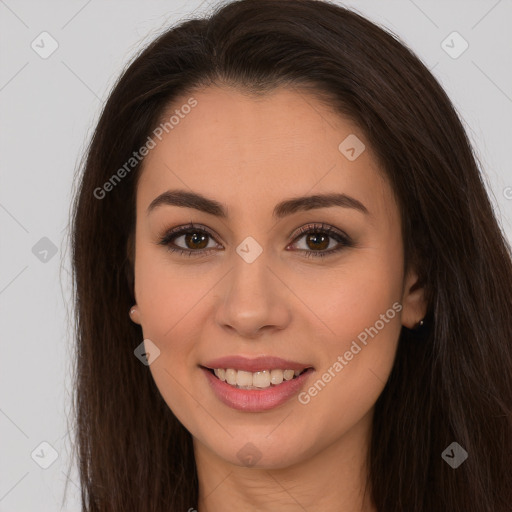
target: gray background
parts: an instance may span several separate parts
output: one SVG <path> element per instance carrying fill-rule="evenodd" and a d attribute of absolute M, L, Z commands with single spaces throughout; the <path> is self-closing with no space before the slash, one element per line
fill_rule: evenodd
<path fill-rule="evenodd" d="M 144 2 L 99 0 L 48 2 L 0 0 L 0 110 L 1 114 L 0 155 L 1 176 L 0 197 L 1 252 L 0 257 L 0 308 L 2 335 L 0 411 L 0 512 L 80 511 L 77 471 L 69 456 L 74 433 L 68 430 L 71 360 L 73 341 L 70 314 L 69 250 L 66 237 L 75 171 L 107 94 L 124 65 L 139 48 L 177 20 L 211 10 L 207 1 L 162 1 Z M 378 23 L 392 30 L 421 57 L 446 90 L 460 114 L 480 160 L 491 198 L 508 239 L 512 241 L 512 173 L 509 157 L 512 129 L 512 31 L 512 0 L 451 1 L 401 0 L 390 1 L 364 0 L 343 2 Z M 441 44 L 455 30 L 470 44 L 465 52 L 453 59 Z M 32 41 L 48 50 L 51 40 L 38 37 L 45 30 L 58 42 L 58 49 L 45 60 L 31 48 Z M 451 37 L 443 45 L 454 55 L 462 49 L 463 40 Z M 39 466 L 52 462 L 52 449 L 41 442 L 50 444 L 59 456 L 46 470 Z M 62 505 L 67 475 L 71 466 L 67 499 Z"/>

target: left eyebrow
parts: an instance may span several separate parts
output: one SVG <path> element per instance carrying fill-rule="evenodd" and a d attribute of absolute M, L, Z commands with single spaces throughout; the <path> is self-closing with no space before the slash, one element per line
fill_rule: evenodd
<path fill-rule="evenodd" d="M 273 217 L 279 219 L 297 212 L 336 206 L 355 209 L 366 215 L 371 215 L 363 203 L 353 197 L 340 193 L 332 193 L 330 194 L 320 194 L 308 196 L 304 196 L 288 199 L 277 204 L 273 211 Z M 147 209 L 147 215 L 158 207 L 164 205 L 192 208 L 225 219 L 229 216 L 226 206 L 212 199 L 207 198 L 200 194 L 183 190 L 169 190 L 156 197 L 150 204 Z"/>

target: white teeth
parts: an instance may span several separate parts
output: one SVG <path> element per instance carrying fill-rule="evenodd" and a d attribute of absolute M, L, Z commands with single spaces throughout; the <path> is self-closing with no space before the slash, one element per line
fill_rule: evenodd
<path fill-rule="evenodd" d="M 226 369 L 225 375 L 227 384 L 236 385 L 236 377 L 237 371 L 233 369 Z"/>
<path fill-rule="evenodd" d="M 264 370 L 260 372 L 256 372 L 252 374 L 252 384 L 254 387 L 263 388 L 269 387 L 271 382 L 270 374 L 270 370 Z"/>
<path fill-rule="evenodd" d="M 270 371 L 270 380 L 273 385 L 277 385 L 282 383 L 283 379 L 283 371 L 279 369 L 275 369 Z"/>
<path fill-rule="evenodd" d="M 253 374 L 250 372 L 238 370 L 236 377 L 236 383 L 239 387 L 243 387 L 252 386 L 253 384 Z"/>
<path fill-rule="evenodd" d="M 281 384 L 283 380 L 287 381 L 291 380 L 295 377 L 299 376 L 302 370 L 296 370 L 288 369 L 284 370 L 278 369 L 258 371 L 254 373 L 240 370 L 230 369 L 214 369 L 214 374 L 222 381 L 224 381 L 233 386 L 243 389 L 262 389 Z"/>
<path fill-rule="evenodd" d="M 293 379 L 294 375 L 294 371 L 292 370 L 285 370 L 283 374 L 283 378 L 286 380 L 289 380 Z"/>
<path fill-rule="evenodd" d="M 226 370 L 224 369 L 215 369 L 214 372 L 217 377 L 222 381 L 225 381 L 226 379 Z"/>

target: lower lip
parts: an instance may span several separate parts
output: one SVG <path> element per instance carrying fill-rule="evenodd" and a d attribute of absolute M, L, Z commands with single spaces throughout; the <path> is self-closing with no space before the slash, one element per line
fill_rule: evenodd
<path fill-rule="evenodd" d="M 262 412 L 282 405 L 299 392 L 307 380 L 314 370 L 311 368 L 299 376 L 289 381 L 283 381 L 279 386 L 272 386 L 259 390 L 245 390 L 234 387 L 221 380 L 205 368 L 201 368 L 205 374 L 208 381 L 217 398 L 225 404 L 235 409 L 248 412 Z"/>

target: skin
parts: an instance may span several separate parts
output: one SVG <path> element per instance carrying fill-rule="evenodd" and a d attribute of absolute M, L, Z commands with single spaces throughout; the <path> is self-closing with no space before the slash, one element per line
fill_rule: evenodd
<path fill-rule="evenodd" d="M 376 511 L 367 496 L 363 499 L 367 452 L 374 406 L 391 371 L 401 326 L 414 327 L 425 315 L 424 291 L 415 285 L 418 278 L 413 268 L 404 276 L 400 217 L 393 193 L 360 129 L 335 113 L 309 93 L 282 87 L 258 99 L 229 87 L 211 87 L 192 94 L 199 104 L 146 156 L 136 195 L 135 288 L 136 303 L 131 319 L 142 326 L 143 335 L 158 347 L 161 355 L 148 367 L 165 401 L 193 437 L 200 489 L 198 512 L 229 510 L 289 511 Z M 309 387 L 345 353 L 360 333 L 371 326 L 397 302 L 403 307 L 308 404 L 301 404 L 296 397 L 270 411 L 251 413 L 232 409 L 217 400 L 198 365 L 220 356 L 241 354 L 249 357 L 272 355 L 307 363 L 315 368 Z M 271 216 L 276 203 L 292 197 L 341 191 L 365 204 L 368 215 L 351 208 L 333 207 L 297 212 L 278 221 Z M 167 230 L 194 222 L 209 228 L 215 238 L 206 238 L 211 252 L 200 258 L 171 252 L 158 243 Z M 191 208 L 163 205 L 146 214 L 149 203 L 164 191 L 178 188 L 196 192 L 225 204 L 230 215 L 224 220 Z M 330 237 L 328 249 L 307 242 L 308 236 L 295 234 L 298 228 L 313 223 L 324 223 L 347 234 L 356 244 L 322 258 L 304 256 L 306 250 L 321 252 L 340 245 Z M 338 150 L 339 143 L 354 133 L 367 147 L 353 162 Z M 237 246 L 250 235 L 264 250 L 251 265 L 236 253 Z M 236 455 L 249 441 L 259 450 L 260 460 L 249 468 Z M 197 251 L 205 245 L 189 243 L 179 234 L 173 241 L 179 247 Z M 189 95 L 175 102 L 171 111 L 185 103 Z"/>

